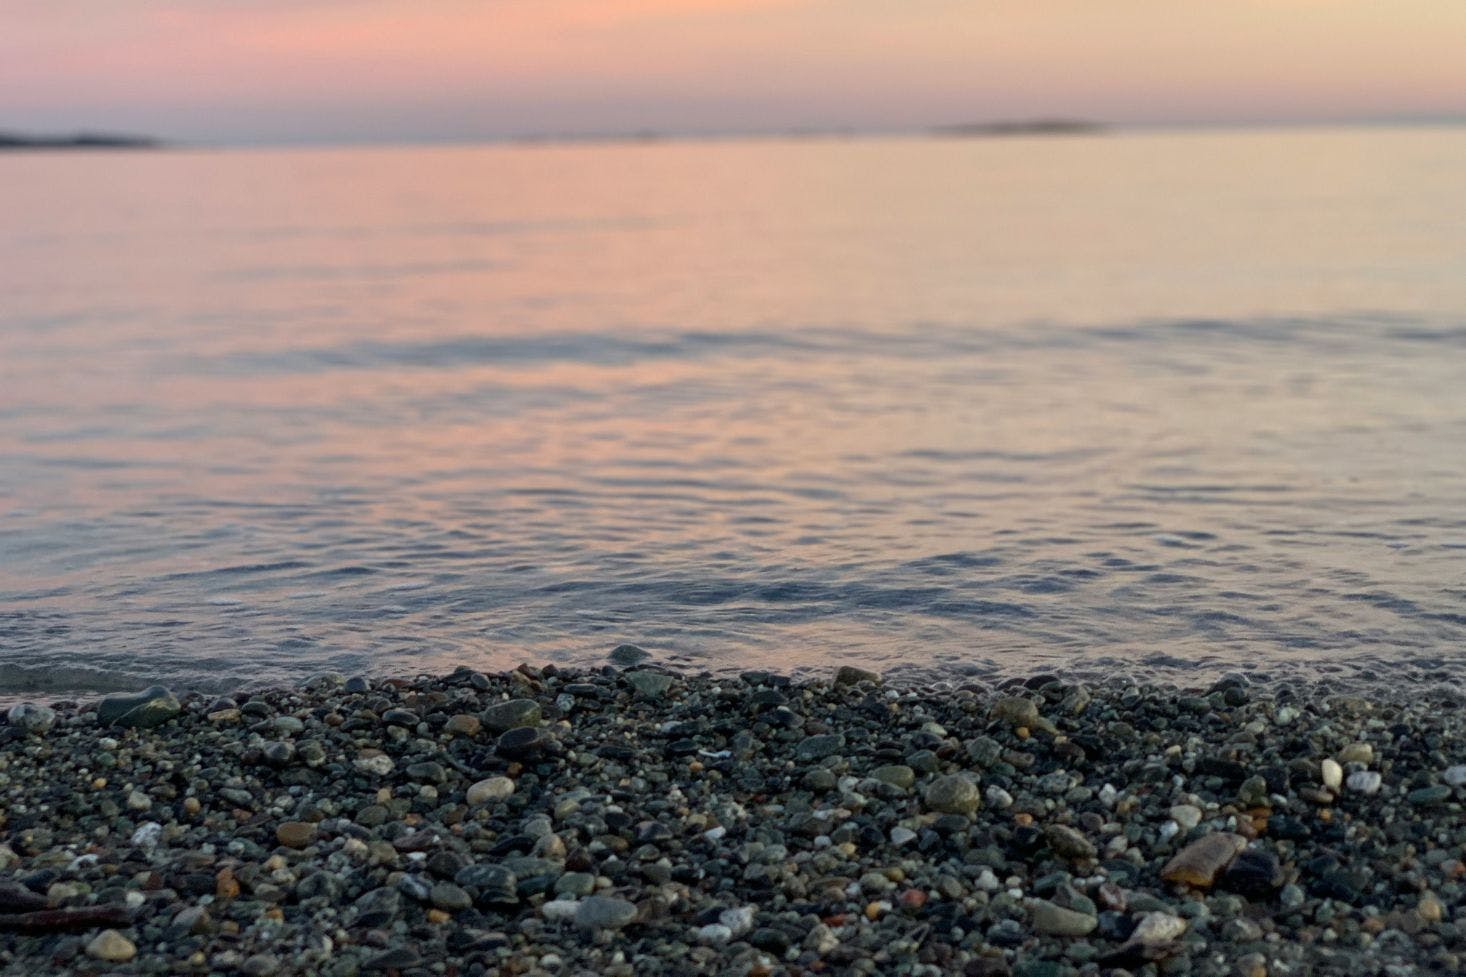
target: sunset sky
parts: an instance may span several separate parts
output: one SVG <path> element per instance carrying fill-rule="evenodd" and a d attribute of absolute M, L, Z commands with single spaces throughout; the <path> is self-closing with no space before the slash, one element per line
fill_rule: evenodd
<path fill-rule="evenodd" d="M 885 129 L 1034 115 L 1079 116 L 1117 122 L 1248 122 L 1466 118 L 1466 3 L 1461 0 L 0 0 L 0 129 L 60 131 L 87 128 L 146 132 L 177 139 L 227 142 L 463 138 L 530 133 L 656 130 L 711 131 L 837 126 Z"/>

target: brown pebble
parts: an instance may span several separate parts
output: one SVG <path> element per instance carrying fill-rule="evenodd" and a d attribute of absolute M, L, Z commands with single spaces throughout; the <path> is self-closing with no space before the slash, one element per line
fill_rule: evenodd
<path fill-rule="evenodd" d="M 1210 887 L 1218 876 L 1246 846 L 1248 840 L 1239 835 L 1227 832 L 1218 832 L 1204 836 L 1187 846 L 1170 859 L 1162 869 L 1161 876 L 1165 881 L 1184 884 L 1202 888 Z"/>
<path fill-rule="evenodd" d="M 215 889 L 216 899 L 232 899 L 240 895 L 240 886 L 234 876 L 231 868 L 226 867 L 217 872 Z"/>
<path fill-rule="evenodd" d="M 316 832 L 316 826 L 307 822 L 289 821 L 279 825 L 276 832 L 276 837 L 279 844 L 288 848 L 297 849 L 305 848 L 314 840 Z"/>

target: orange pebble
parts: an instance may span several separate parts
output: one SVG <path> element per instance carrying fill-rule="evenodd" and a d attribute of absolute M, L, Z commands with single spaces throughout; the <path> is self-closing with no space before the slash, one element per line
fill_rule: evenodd
<path fill-rule="evenodd" d="M 903 891 L 899 898 L 900 905 L 905 909 L 912 910 L 923 908 L 928 898 L 926 892 L 922 890 L 913 888 Z"/>

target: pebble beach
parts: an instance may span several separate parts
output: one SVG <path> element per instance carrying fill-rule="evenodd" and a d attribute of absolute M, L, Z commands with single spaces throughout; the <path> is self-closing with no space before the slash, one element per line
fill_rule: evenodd
<path fill-rule="evenodd" d="M 766 671 L 715 677 L 666 672 L 637 648 L 620 646 L 601 669 L 534 668 L 391 680 L 323 675 L 299 687 L 213 697 L 156 688 L 94 701 L 15 705 L 0 731 L 0 971 L 7 974 L 472 975 L 876 974 L 1053 977 L 1098 974 L 1234 975 L 1459 973 L 1466 963 L 1466 753 L 1461 696 L 1449 690 L 1375 698 L 1252 684 L 1239 675 L 1196 689 L 1068 682 L 1054 675 L 937 690 L 895 687 L 855 667 L 801 683 Z"/>

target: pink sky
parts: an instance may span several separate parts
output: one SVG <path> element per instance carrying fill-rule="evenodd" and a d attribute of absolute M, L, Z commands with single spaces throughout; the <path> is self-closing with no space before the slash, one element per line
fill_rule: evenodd
<path fill-rule="evenodd" d="M 0 0 L 0 129 L 128 128 L 184 139 L 240 141 L 293 139 L 450 138 L 537 132 L 655 129 L 713 131 L 809 125 L 902 128 L 1002 117 L 1066 114 L 1120 122 L 1231 122 L 1466 117 L 1466 3 L 1459 0 Z"/>

